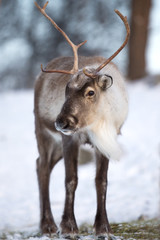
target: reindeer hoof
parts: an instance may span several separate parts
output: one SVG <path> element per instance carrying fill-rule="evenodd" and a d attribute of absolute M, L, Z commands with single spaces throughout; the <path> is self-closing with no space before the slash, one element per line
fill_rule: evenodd
<path fill-rule="evenodd" d="M 61 234 L 66 238 L 70 238 L 68 239 L 73 238 L 79 237 L 78 236 L 78 228 L 76 222 L 73 220 L 62 220 L 61 225 Z"/>
<path fill-rule="evenodd" d="M 107 226 L 102 225 L 98 227 L 95 227 L 96 236 L 98 236 L 98 237 L 103 239 L 103 236 L 105 240 L 105 236 L 107 239 L 107 236 L 109 240 L 109 232 Z"/>
<path fill-rule="evenodd" d="M 108 222 L 108 220 L 100 219 L 96 219 L 94 225 L 94 227 L 96 235 L 97 236 L 101 239 L 106 239 L 110 240 L 111 238 L 110 239 L 110 235 L 112 232 L 110 226 Z"/>
<path fill-rule="evenodd" d="M 40 225 L 41 229 L 41 230 L 43 234 L 47 234 L 51 235 L 52 234 L 56 234 L 58 229 L 56 225 L 53 220 L 44 220 L 43 223 L 42 221 Z"/>

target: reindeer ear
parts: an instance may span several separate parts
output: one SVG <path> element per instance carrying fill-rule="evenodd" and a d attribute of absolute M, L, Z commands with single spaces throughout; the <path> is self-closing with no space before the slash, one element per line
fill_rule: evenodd
<path fill-rule="evenodd" d="M 105 75 L 100 75 L 98 78 L 98 85 L 103 89 L 101 90 L 105 90 L 111 87 L 113 83 L 113 78 L 111 76 L 104 74 Z"/>

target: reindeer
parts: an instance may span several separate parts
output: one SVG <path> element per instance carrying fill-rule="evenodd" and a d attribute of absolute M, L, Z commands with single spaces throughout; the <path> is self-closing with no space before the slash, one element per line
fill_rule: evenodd
<path fill-rule="evenodd" d="M 64 210 L 61 223 L 61 233 L 67 235 L 78 234 L 78 229 L 74 213 L 74 207 L 75 191 L 78 183 L 77 170 L 77 157 L 80 145 L 87 143 L 91 144 L 95 150 L 96 162 L 96 174 L 95 181 L 97 196 L 97 212 L 95 218 L 94 226 L 96 235 L 109 235 L 111 231 L 107 216 L 106 206 L 107 176 L 109 161 L 110 158 L 117 159 L 121 153 L 120 148 L 117 142 L 117 137 L 124 122 L 127 116 L 128 108 L 127 94 L 125 90 L 124 79 L 115 64 L 110 61 L 124 48 L 127 43 L 129 38 L 130 30 L 127 20 L 118 10 L 114 10 L 125 24 L 127 34 L 124 42 L 121 46 L 112 56 L 107 59 L 100 57 L 90 57 L 78 56 L 78 48 L 86 43 L 86 41 L 76 45 L 72 42 L 66 34 L 45 12 L 48 1 L 42 8 L 35 2 L 36 6 L 39 10 L 54 26 L 64 37 L 73 49 L 74 57 L 60 57 L 52 60 L 44 70 L 41 64 L 42 71 L 36 81 L 35 86 L 34 112 L 35 114 L 35 129 L 39 154 L 37 161 L 37 170 L 40 198 L 40 209 L 41 215 L 40 222 L 40 226 L 42 233 L 57 233 L 57 228 L 51 210 L 49 195 L 49 185 L 51 172 L 57 162 L 64 156 L 65 170 L 65 189 L 66 193 Z"/>

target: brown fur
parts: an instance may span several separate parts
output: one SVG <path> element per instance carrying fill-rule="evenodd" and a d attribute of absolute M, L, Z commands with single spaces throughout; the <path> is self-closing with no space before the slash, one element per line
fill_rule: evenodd
<path fill-rule="evenodd" d="M 111 74 L 119 79 L 114 79 L 114 88 L 120 89 L 120 96 L 125 99 L 125 90 L 120 76 L 118 70 L 113 63 L 108 64 L 103 71 L 102 76 L 106 81 L 101 81 L 101 75 L 97 75 L 97 79 L 91 79 L 84 75 L 82 69 L 85 67 L 93 68 L 103 63 L 105 59 L 101 57 L 79 57 L 79 72 L 73 76 L 56 73 L 41 73 L 37 79 L 35 86 L 35 105 L 34 109 L 35 117 L 36 135 L 39 154 L 37 161 L 37 171 L 40 196 L 40 203 L 41 213 L 40 226 L 43 233 L 55 233 L 57 229 L 51 210 L 49 196 L 49 189 L 50 173 L 57 162 L 64 156 L 66 178 L 65 182 L 66 190 L 66 195 L 64 211 L 61 223 L 61 230 L 63 234 L 78 234 L 78 229 L 74 213 L 74 203 L 75 191 L 78 183 L 77 170 L 77 161 L 79 148 L 80 144 L 89 143 L 94 146 L 96 155 L 97 168 L 96 175 L 97 207 L 97 211 L 94 225 L 96 234 L 99 235 L 107 234 L 111 231 L 107 217 L 106 206 L 107 176 L 109 159 L 94 145 L 91 137 L 86 129 L 94 128 L 98 132 L 99 124 L 95 125 L 96 121 L 107 122 L 112 120 L 111 116 L 106 117 L 105 108 L 109 107 L 115 116 L 117 106 L 111 107 L 113 100 L 105 97 L 107 94 L 113 96 L 114 92 L 111 88 L 105 89 L 106 83 L 111 77 L 104 74 Z M 53 60 L 47 65 L 46 69 L 57 69 L 70 70 L 73 65 L 73 57 L 62 57 Z M 117 119 L 113 119 L 113 124 L 118 132 L 124 120 L 118 116 Z M 69 135 L 64 135 L 65 133 L 77 131 L 73 134 Z M 88 94 L 90 91 L 94 91 L 94 96 Z M 58 133 L 62 138 L 62 140 L 56 138 Z M 103 99 L 107 99 L 106 102 L 103 103 Z M 60 129 L 61 133 L 55 129 Z"/>

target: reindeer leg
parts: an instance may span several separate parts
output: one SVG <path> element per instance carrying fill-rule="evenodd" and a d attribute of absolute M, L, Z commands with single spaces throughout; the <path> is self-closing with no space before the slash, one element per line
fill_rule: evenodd
<path fill-rule="evenodd" d="M 40 156 L 37 160 L 37 174 L 39 187 L 40 205 L 40 226 L 42 233 L 48 233 L 46 234 L 56 233 L 57 231 L 57 227 L 54 220 L 51 210 L 49 192 L 50 175 L 52 170 L 55 165 L 62 157 L 62 147 L 60 143 L 58 145 L 54 140 L 54 139 L 49 136 L 42 134 L 38 133 L 38 147 L 40 155 Z"/>
<path fill-rule="evenodd" d="M 97 165 L 95 183 L 96 183 L 97 201 L 97 211 L 94 224 L 96 235 L 108 235 L 111 230 L 108 220 L 107 216 L 106 207 L 106 201 L 107 183 L 107 176 L 109 160 L 105 157 L 99 152 L 96 152 L 96 157 Z"/>
<path fill-rule="evenodd" d="M 40 216 L 41 214 L 40 221 L 40 226 L 42 233 L 47 233 L 51 234 L 52 233 L 56 233 L 57 229 L 57 227 L 54 221 L 51 211 L 49 196 L 49 188 L 50 174 L 50 170 L 48 166 L 47 166 L 48 164 L 41 163 L 41 161 L 39 157 L 37 160 L 37 173 L 39 186 L 40 204 Z"/>
<path fill-rule="evenodd" d="M 64 153 L 65 171 L 66 176 L 65 180 L 65 184 L 66 194 L 64 212 L 62 218 L 61 224 L 62 234 L 67 235 L 74 234 L 78 233 L 78 229 L 75 218 L 74 211 L 74 204 L 75 192 L 77 185 L 78 180 L 77 175 L 77 160 L 78 150 L 78 146 L 77 142 L 74 141 L 71 136 L 63 136 L 63 149 Z"/>

